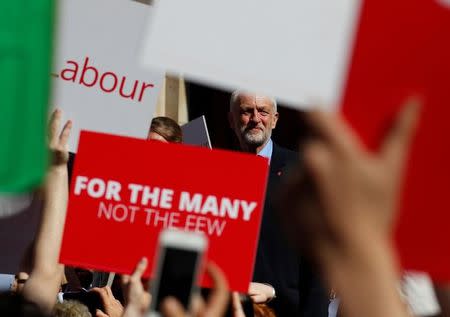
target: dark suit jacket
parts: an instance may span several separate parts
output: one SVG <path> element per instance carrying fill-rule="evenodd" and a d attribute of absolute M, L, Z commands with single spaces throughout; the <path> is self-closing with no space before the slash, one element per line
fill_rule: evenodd
<path fill-rule="evenodd" d="M 298 154 L 294 152 L 278 146 L 274 142 L 270 166 L 265 205 L 261 227 L 253 281 L 269 283 L 275 287 L 277 297 L 269 304 L 275 311 L 278 317 L 294 317 L 299 316 L 328 317 L 328 296 L 312 269 L 305 259 L 290 247 L 289 243 L 285 240 L 282 227 L 275 211 L 274 195 L 279 188 L 281 179 L 289 164 L 298 161 Z"/>

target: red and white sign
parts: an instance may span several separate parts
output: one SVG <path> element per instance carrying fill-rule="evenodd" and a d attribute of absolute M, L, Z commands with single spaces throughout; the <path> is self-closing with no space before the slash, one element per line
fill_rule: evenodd
<path fill-rule="evenodd" d="M 393 117 L 409 96 L 418 96 L 422 98 L 423 104 L 419 129 L 411 153 L 396 237 L 402 263 L 406 268 L 427 272 L 438 281 L 450 281 L 450 238 L 448 234 L 450 221 L 449 204 L 448 198 L 450 173 L 450 132 L 449 128 L 450 108 L 450 19 L 449 1 L 425 0 L 406 1 L 366 0 L 363 6 L 342 108 L 343 113 L 370 148 L 377 148 Z"/>
<path fill-rule="evenodd" d="M 267 159 L 261 157 L 239 153 L 173 144 L 169 144 L 83 131 L 81 136 L 72 179 L 68 209 L 60 258 L 61 263 L 111 272 L 130 273 L 143 255 L 149 259 L 148 276 L 153 265 L 158 235 L 161 229 L 170 227 L 205 233 L 209 239 L 208 259 L 214 261 L 224 270 L 232 290 L 247 292 L 252 276 L 263 206 L 268 169 Z M 210 286 L 210 281 L 203 276 L 202 286 Z"/>

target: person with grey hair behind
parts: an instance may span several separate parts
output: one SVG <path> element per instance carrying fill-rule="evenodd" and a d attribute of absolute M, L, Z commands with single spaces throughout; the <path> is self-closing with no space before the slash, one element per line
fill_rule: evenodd
<path fill-rule="evenodd" d="M 297 252 L 290 248 L 286 240 L 276 212 L 274 195 L 279 189 L 282 177 L 290 163 L 298 162 L 298 154 L 275 144 L 271 139 L 272 131 L 276 126 L 279 118 L 276 101 L 270 97 L 238 90 L 233 93 L 230 99 L 229 123 L 239 142 L 241 151 L 265 157 L 269 160 L 270 168 L 265 205 L 261 226 L 253 279 L 249 289 L 249 293 L 255 303 L 268 303 L 275 311 L 277 317 L 306 316 L 327 316 L 329 300 L 320 283 L 313 273 L 311 268 Z M 244 176 L 246 167 L 242 167 Z"/>
<path fill-rule="evenodd" d="M 89 310 L 86 306 L 79 302 L 74 300 L 68 300 L 61 303 L 57 303 L 54 308 L 52 313 L 52 317 L 92 317 L 92 315 L 89 311 Z"/>

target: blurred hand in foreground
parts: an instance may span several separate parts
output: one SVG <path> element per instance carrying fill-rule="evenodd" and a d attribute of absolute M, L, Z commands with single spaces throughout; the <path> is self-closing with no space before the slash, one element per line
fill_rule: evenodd
<path fill-rule="evenodd" d="M 400 194 L 401 184 L 410 142 L 414 134 L 418 113 L 418 102 L 412 99 L 404 107 L 382 143 L 381 147 L 376 154 L 368 151 L 351 129 L 339 115 L 315 110 L 308 114 L 308 119 L 317 137 L 304 145 L 304 170 L 298 169 L 288 175 L 287 184 L 283 192 L 283 204 L 294 207 L 285 212 L 289 217 L 288 225 L 291 232 L 307 234 L 308 239 L 298 236 L 297 241 L 318 256 L 327 258 L 336 250 L 347 249 L 356 242 L 365 241 L 368 236 L 386 237 L 390 234 Z"/>
<path fill-rule="evenodd" d="M 104 311 L 97 309 L 96 312 L 96 317 L 121 317 L 124 309 L 119 300 L 115 298 L 110 287 L 106 286 L 101 288 L 92 288 L 89 292 L 94 292 L 99 294 L 102 304 Z"/>
<path fill-rule="evenodd" d="M 140 316 L 144 314 L 148 309 L 151 301 L 151 297 L 149 293 L 145 290 L 141 281 L 142 276 L 146 270 L 148 262 L 146 258 L 142 258 L 138 263 L 132 275 L 122 275 L 121 281 L 122 283 L 122 287 L 126 304 L 124 316 Z"/>
<path fill-rule="evenodd" d="M 243 309 L 239 294 L 238 292 L 232 292 L 232 301 L 233 317 L 246 317 Z"/>
<path fill-rule="evenodd" d="M 52 163 L 46 174 L 45 185 L 43 189 L 44 201 L 44 206 L 42 211 L 40 224 L 36 235 L 34 249 L 31 274 L 24 287 L 23 294 L 26 299 L 35 303 L 46 313 L 50 313 L 55 305 L 57 296 L 61 283 L 61 277 L 64 271 L 63 266 L 59 264 L 59 257 L 67 206 L 68 196 L 68 183 L 67 168 L 66 164 L 68 160 L 68 141 L 72 124 L 69 120 L 59 133 L 62 114 L 60 110 L 55 110 L 52 115 L 49 124 L 49 147 L 53 155 Z"/>
<path fill-rule="evenodd" d="M 57 109 L 52 113 L 49 124 L 48 136 L 49 142 L 49 148 L 51 152 L 52 166 L 62 166 L 67 169 L 66 165 L 69 159 L 68 146 L 68 141 L 70 134 L 72 126 L 72 121 L 68 120 L 63 127 L 60 133 L 58 133 L 61 125 L 61 120 L 62 114 L 61 110 Z"/>
<path fill-rule="evenodd" d="M 209 263 L 206 268 L 214 283 L 214 287 L 212 290 L 206 303 L 199 297 L 194 298 L 192 308 L 192 313 L 190 314 L 184 310 L 183 306 L 175 298 L 169 297 L 163 301 L 161 310 L 164 317 L 184 317 L 188 316 L 197 317 L 220 317 L 224 316 L 229 300 L 229 295 L 227 281 L 222 271 L 213 263 Z"/>
<path fill-rule="evenodd" d="M 302 248 L 307 251 L 320 266 L 329 284 L 335 287 L 342 301 L 345 314 L 349 316 L 407 316 L 406 311 L 397 291 L 397 284 L 399 280 L 396 256 L 390 242 L 390 235 L 400 195 L 400 191 L 409 148 L 417 124 L 419 103 L 411 99 L 403 108 L 385 137 L 379 150 L 375 153 L 368 150 L 339 115 L 320 111 L 313 111 L 307 116 L 316 137 L 304 145 L 304 169 L 297 168 L 288 176 L 287 185 L 283 190 L 283 205 L 291 207 L 283 213 L 288 220 L 287 227 L 291 235 Z"/>

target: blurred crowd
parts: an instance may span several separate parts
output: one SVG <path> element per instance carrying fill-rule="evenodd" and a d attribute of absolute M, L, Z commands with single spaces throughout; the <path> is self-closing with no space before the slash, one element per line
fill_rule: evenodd
<path fill-rule="evenodd" d="M 250 317 L 341 316 L 350 317 L 423 316 L 410 302 L 408 292 L 402 291 L 405 279 L 391 240 L 410 145 L 413 139 L 420 116 L 420 101 L 413 98 L 406 100 L 377 152 L 369 151 L 340 114 L 317 110 L 309 111 L 305 114 L 311 134 L 303 140 L 298 153 L 282 148 L 272 141 L 271 135 L 278 122 L 277 102 L 272 98 L 243 91 L 235 91 L 230 100 L 229 123 L 237 138 L 240 147 L 236 150 L 266 157 L 271 164 L 253 278 L 246 295 L 229 291 L 226 277 L 216 264 L 208 263 L 206 269 L 213 281 L 213 289 L 195 291 L 190 305 L 185 308 L 175 297 L 166 297 L 160 309 L 161 316 L 172 317 L 190 316 L 215 317 Z M 141 258 L 131 275 L 112 276 L 106 273 L 64 266 L 58 262 L 69 193 L 68 142 L 71 133 L 72 121 L 62 122 L 62 112 L 56 109 L 50 118 L 48 144 L 52 157 L 47 173 L 44 186 L 35 193 L 43 202 L 42 220 L 33 244 L 26 253 L 9 292 L 0 295 L 0 316 L 129 316 L 147 316 L 152 298 L 148 288 L 152 282 L 141 278 L 147 267 L 147 258 Z M 176 122 L 165 116 L 152 119 L 148 135 L 149 140 L 173 143 L 182 143 L 182 130 Z M 440 305 L 434 316 L 450 316 L 450 287 L 434 285 L 432 291 Z"/>

